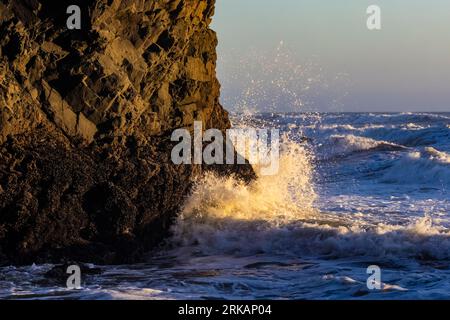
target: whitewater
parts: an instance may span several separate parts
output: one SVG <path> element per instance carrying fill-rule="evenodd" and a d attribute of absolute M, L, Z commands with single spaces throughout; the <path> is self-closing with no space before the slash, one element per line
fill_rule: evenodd
<path fill-rule="evenodd" d="M 450 113 L 267 113 L 248 116 L 233 115 L 234 126 L 279 129 L 283 138 L 279 173 L 274 176 L 260 176 L 255 183 L 248 185 L 231 177 L 223 178 L 208 174 L 198 181 L 172 229 L 172 236 L 155 252 L 149 253 L 145 263 L 119 266 L 98 266 L 103 273 L 84 277 L 82 290 L 67 290 L 62 283 L 44 276 L 53 265 L 36 265 L 21 267 L 4 267 L 0 269 L 0 298 L 21 299 L 269 299 L 450 299 Z M 382 290 L 368 290 L 366 268 L 375 264 L 381 268 Z"/>

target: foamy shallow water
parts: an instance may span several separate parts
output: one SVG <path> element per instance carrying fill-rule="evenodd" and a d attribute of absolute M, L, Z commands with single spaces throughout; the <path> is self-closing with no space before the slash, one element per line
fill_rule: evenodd
<path fill-rule="evenodd" d="M 280 114 L 253 116 L 246 121 L 258 126 L 278 127 L 288 135 L 283 154 L 280 173 L 275 177 L 262 177 L 255 185 L 248 187 L 230 179 L 220 179 L 210 176 L 199 182 L 173 230 L 174 235 L 165 248 L 154 255 L 145 264 L 101 267 L 104 273 L 85 277 L 82 291 L 65 290 L 64 285 L 43 277 L 52 265 L 1 268 L 0 277 L 0 298 L 41 299 L 69 298 L 82 299 L 382 299 L 450 299 L 450 164 L 447 160 L 450 154 L 450 114 Z M 383 291 L 369 291 L 366 285 L 367 275 L 366 270 L 369 265 L 378 265 L 382 271 Z M 309 143 L 299 143 L 305 135 Z"/>

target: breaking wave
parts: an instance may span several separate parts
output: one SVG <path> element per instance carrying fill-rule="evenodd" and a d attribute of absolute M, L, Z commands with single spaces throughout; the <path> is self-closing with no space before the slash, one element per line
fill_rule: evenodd
<path fill-rule="evenodd" d="M 343 215 L 321 212 L 315 208 L 316 195 L 314 191 L 313 182 L 312 158 L 304 147 L 292 143 L 282 152 L 279 175 L 260 177 L 255 183 L 248 185 L 230 178 L 222 178 L 209 174 L 198 182 L 193 193 L 173 229 L 173 243 L 179 246 L 193 248 L 198 253 L 208 255 L 218 255 L 229 254 L 241 256 L 260 254 L 279 254 L 298 257 L 306 255 L 327 257 L 332 259 L 360 256 L 389 259 L 450 260 L 450 231 L 429 216 L 410 218 L 409 222 L 396 225 L 381 221 L 373 222 L 356 215 Z M 398 146 L 357 137 L 350 146 L 351 150 L 364 150 L 379 147 L 381 143 L 390 148 Z M 427 150 L 429 156 L 446 159 L 446 156 L 436 151 Z"/>
<path fill-rule="evenodd" d="M 427 147 L 420 151 L 410 152 L 404 155 L 389 168 L 383 174 L 382 180 L 388 183 L 429 185 L 430 184 L 440 186 L 450 186 L 450 154 L 443 152 L 431 147 Z"/>
<path fill-rule="evenodd" d="M 321 147 L 321 149 L 326 149 L 326 152 L 322 152 L 326 155 L 326 158 L 332 158 L 340 156 L 346 156 L 355 153 L 359 152 L 372 151 L 388 151 L 403 150 L 407 149 L 406 147 L 393 143 L 386 141 L 381 141 L 365 137 L 357 136 L 349 134 L 351 135 L 332 135 L 329 140 L 329 142 Z"/>

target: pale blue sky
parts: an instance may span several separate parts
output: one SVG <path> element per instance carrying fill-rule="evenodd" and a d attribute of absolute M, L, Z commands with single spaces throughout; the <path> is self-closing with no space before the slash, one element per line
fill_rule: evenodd
<path fill-rule="evenodd" d="M 288 111 L 294 100 L 306 110 L 365 111 L 450 111 L 450 0 L 275 0 L 217 0 L 213 28 L 219 35 L 219 59 L 218 72 L 222 85 L 222 100 L 226 108 L 232 109 L 243 104 L 262 110 Z M 382 31 L 369 31 L 366 26 L 366 8 L 372 4 L 380 5 L 382 12 Z"/>

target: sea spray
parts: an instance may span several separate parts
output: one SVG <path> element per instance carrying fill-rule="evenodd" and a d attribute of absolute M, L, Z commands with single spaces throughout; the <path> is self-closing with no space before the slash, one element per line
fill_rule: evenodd
<path fill-rule="evenodd" d="M 239 112 L 241 118 L 250 119 L 257 112 L 280 112 L 317 111 L 317 101 L 321 101 L 321 107 L 326 107 L 330 110 L 340 110 L 349 89 L 352 85 L 348 73 L 336 73 L 330 70 L 324 70 L 323 64 L 319 56 L 306 58 L 300 56 L 283 40 L 269 48 L 263 51 L 250 48 L 244 53 L 233 50 L 223 52 L 218 58 L 218 75 L 221 85 L 221 98 L 224 105 L 230 107 L 232 111 Z"/>
<path fill-rule="evenodd" d="M 306 148 L 291 141 L 286 141 L 282 146 L 280 158 L 280 168 L 278 174 L 271 176 L 260 175 L 256 181 L 249 185 L 232 177 L 219 177 L 209 173 L 197 183 L 191 196 L 188 200 L 173 229 L 174 233 L 174 240 L 185 244 L 200 243 L 213 245 L 213 241 L 220 246 L 220 242 L 237 241 L 263 230 L 271 230 L 314 215 L 313 203 L 317 197 L 313 187 L 311 157 Z M 255 171 L 259 173 L 259 167 L 255 165 Z"/>
<path fill-rule="evenodd" d="M 314 181 L 314 155 L 308 145 L 294 142 L 285 136 L 282 145 L 279 174 L 275 176 L 269 177 L 260 176 L 253 184 L 248 185 L 232 178 L 219 177 L 209 174 L 196 183 L 193 193 L 188 200 L 173 229 L 172 243 L 178 246 L 189 247 L 196 252 L 208 255 L 232 255 L 279 254 L 300 257 L 304 256 L 325 257 L 334 259 L 358 256 L 372 258 L 382 261 L 393 259 L 423 259 L 450 260 L 450 233 L 447 227 L 440 224 L 438 219 L 432 214 L 421 217 L 410 216 L 402 222 L 384 220 L 384 214 L 378 217 L 348 212 L 342 214 L 321 211 Z M 387 148 L 389 152 L 409 152 L 405 147 Z M 376 140 L 366 140 L 378 146 Z M 388 145 L 398 145 L 382 142 Z"/>

